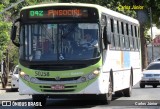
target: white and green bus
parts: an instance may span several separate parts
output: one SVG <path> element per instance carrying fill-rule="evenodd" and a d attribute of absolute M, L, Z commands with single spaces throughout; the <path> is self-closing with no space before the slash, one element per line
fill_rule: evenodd
<path fill-rule="evenodd" d="M 131 95 L 132 86 L 139 82 L 141 78 L 141 54 L 140 47 L 139 24 L 137 20 L 106 8 L 95 4 L 71 3 L 53 3 L 49 4 L 43 4 L 32 6 L 23 7 L 20 13 L 20 18 L 15 21 L 12 27 L 11 39 L 14 44 L 19 47 L 19 69 L 20 67 L 19 76 L 20 74 L 19 83 L 19 94 L 24 95 L 32 95 L 33 101 L 41 101 L 44 106 L 48 97 L 86 96 L 96 96 L 107 103 L 109 103 L 112 99 L 112 94 L 118 94 L 121 92 L 126 96 L 130 97 Z M 88 42 L 87 43 L 85 34 L 90 34 L 92 41 Z M 19 42 L 17 42 L 16 35 L 17 30 L 19 33 Z M 19 22 L 19 26 L 18 31 L 15 23 Z"/>

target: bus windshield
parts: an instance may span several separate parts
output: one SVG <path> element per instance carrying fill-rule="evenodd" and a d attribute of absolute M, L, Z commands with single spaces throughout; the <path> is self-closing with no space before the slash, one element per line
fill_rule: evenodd
<path fill-rule="evenodd" d="M 99 45 L 99 27 L 97 23 L 49 23 L 47 24 L 25 24 L 21 26 L 20 39 L 21 39 L 19 43 L 24 44 L 20 46 L 20 58 L 24 60 L 31 61 L 47 61 L 68 60 L 85 60 L 92 59 L 98 57 L 99 57 L 100 52 Z"/>

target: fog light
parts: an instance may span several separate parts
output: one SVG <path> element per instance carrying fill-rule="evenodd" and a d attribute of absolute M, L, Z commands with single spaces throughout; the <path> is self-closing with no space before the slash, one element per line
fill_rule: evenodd
<path fill-rule="evenodd" d="M 37 79 L 33 77 L 29 80 L 33 83 L 36 83 Z"/>
<path fill-rule="evenodd" d="M 81 77 L 82 82 L 86 81 L 86 78 L 85 77 Z"/>
<path fill-rule="evenodd" d="M 92 79 L 96 77 L 96 75 L 92 73 L 88 75 L 88 79 Z"/>

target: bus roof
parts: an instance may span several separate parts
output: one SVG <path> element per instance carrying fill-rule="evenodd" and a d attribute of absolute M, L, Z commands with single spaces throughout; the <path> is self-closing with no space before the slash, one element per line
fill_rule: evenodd
<path fill-rule="evenodd" d="M 138 20 L 135 19 L 126 15 L 120 13 L 109 9 L 105 7 L 95 4 L 80 3 L 74 3 L 70 2 L 72 3 L 55 3 L 45 4 L 41 4 L 29 6 L 27 6 L 21 9 L 21 11 L 27 9 L 37 8 L 42 7 L 58 6 L 79 6 L 90 7 L 97 8 L 100 13 L 104 13 L 110 15 L 114 17 L 116 17 L 120 19 L 123 19 L 129 22 L 132 22 L 139 25 L 139 24 Z"/>

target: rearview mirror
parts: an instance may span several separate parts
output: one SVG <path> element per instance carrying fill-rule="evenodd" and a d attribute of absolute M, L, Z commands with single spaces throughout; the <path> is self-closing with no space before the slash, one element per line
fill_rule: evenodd
<path fill-rule="evenodd" d="M 17 26 L 15 26 L 15 23 L 19 21 L 20 21 L 20 19 L 16 19 L 14 23 L 13 24 L 12 28 L 11 29 L 11 35 L 10 39 L 11 39 L 13 44 L 18 47 L 20 46 L 20 44 L 16 42 L 15 43 L 17 29 Z"/>
<path fill-rule="evenodd" d="M 111 36 L 107 34 L 107 30 L 106 25 L 104 28 L 103 35 L 106 39 L 106 43 L 109 44 L 111 43 Z"/>
<path fill-rule="evenodd" d="M 11 31 L 11 40 L 15 40 L 16 36 L 17 28 L 17 26 L 13 25 Z"/>
<path fill-rule="evenodd" d="M 111 40 L 109 36 L 107 36 L 107 34 L 106 25 L 103 30 L 103 41 L 105 49 L 107 49 L 107 45 L 110 44 L 110 40 Z"/>

